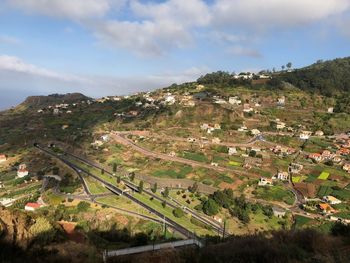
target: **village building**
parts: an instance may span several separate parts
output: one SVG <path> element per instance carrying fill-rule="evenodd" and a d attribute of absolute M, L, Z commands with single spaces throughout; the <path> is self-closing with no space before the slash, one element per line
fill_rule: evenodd
<path fill-rule="evenodd" d="M 220 144 L 221 140 L 218 138 L 216 137 L 212 139 L 212 143 L 216 144 Z"/>
<path fill-rule="evenodd" d="M 243 132 L 247 132 L 248 128 L 245 126 L 240 126 L 242 127 L 238 128 L 238 131 Z"/>
<path fill-rule="evenodd" d="M 318 205 L 320 206 L 319 207 L 320 209 L 323 214 L 332 214 L 336 212 L 336 210 L 327 203 L 322 203 Z"/>
<path fill-rule="evenodd" d="M 329 107 L 327 110 L 328 113 L 333 113 L 334 112 L 334 108 L 333 107 Z"/>
<path fill-rule="evenodd" d="M 229 156 L 236 154 L 237 154 L 237 150 L 236 147 L 229 147 L 228 150 L 228 155 L 231 155 Z"/>
<path fill-rule="evenodd" d="M 211 162 L 211 166 L 218 167 L 218 163 L 215 162 Z"/>
<path fill-rule="evenodd" d="M 308 140 L 312 134 L 312 132 L 310 131 L 302 131 L 299 136 L 300 139 L 304 140 Z"/>
<path fill-rule="evenodd" d="M 249 105 L 251 104 L 247 104 L 247 103 L 243 105 L 243 112 L 244 112 L 248 113 L 253 111 L 253 108 Z"/>
<path fill-rule="evenodd" d="M 7 156 L 3 154 L 0 154 L 0 163 L 6 162 L 7 160 Z"/>
<path fill-rule="evenodd" d="M 350 163 L 345 163 L 347 164 L 344 164 L 342 168 L 343 170 L 348 172 L 349 174 L 350 172 Z"/>
<path fill-rule="evenodd" d="M 229 97 L 229 104 L 234 105 L 241 105 L 242 101 L 236 96 L 234 97 Z"/>
<path fill-rule="evenodd" d="M 320 136 L 324 136 L 324 132 L 320 130 L 319 130 L 315 132 L 315 136 L 322 137 Z"/>
<path fill-rule="evenodd" d="M 45 112 L 41 109 L 40 109 L 36 112 L 38 113 L 42 113 Z"/>
<path fill-rule="evenodd" d="M 102 136 L 101 137 L 102 141 L 104 142 L 108 142 L 110 140 L 110 136 L 107 134 Z"/>
<path fill-rule="evenodd" d="M 223 99 L 219 98 L 215 98 L 214 101 L 215 104 L 228 104 L 226 103 L 228 102 Z"/>
<path fill-rule="evenodd" d="M 289 168 L 291 173 L 296 174 L 302 171 L 304 167 L 303 166 L 303 165 L 296 163 L 292 163 Z"/>
<path fill-rule="evenodd" d="M 4 188 L 5 187 L 3 183 L 4 182 L 0 182 L 0 189 Z"/>
<path fill-rule="evenodd" d="M 279 172 L 274 176 L 271 178 L 275 180 L 287 181 L 289 180 L 289 176 L 288 172 Z"/>
<path fill-rule="evenodd" d="M 168 105 L 172 105 L 175 104 L 176 100 L 174 96 L 169 94 L 165 97 L 165 98 L 164 102 Z"/>
<path fill-rule="evenodd" d="M 274 216 L 279 218 L 283 218 L 286 214 L 286 211 L 284 209 L 274 206 L 272 208 Z"/>
<path fill-rule="evenodd" d="M 342 203 L 342 201 L 334 197 L 335 196 L 327 195 L 329 196 L 325 196 L 324 195 L 323 200 L 326 202 L 332 205 L 336 205 Z"/>
<path fill-rule="evenodd" d="M 258 185 L 261 186 L 272 186 L 273 182 L 272 184 L 272 179 L 265 178 L 261 177 L 259 180 Z"/>
<path fill-rule="evenodd" d="M 17 172 L 17 176 L 18 178 L 22 178 L 28 176 L 29 172 L 27 169 L 27 168 L 26 164 L 20 164 Z"/>
<path fill-rule="evenodd" d="M 32 212 L 42 207 L 42 205 L 38 203 L 27 203 L 25 206 L 25 211 L 32 211 Z"/>
<path fill-rule="evenodd" d="M 333 160 L 332 158 L 333 162 L 338 163 L 338 164 L 342 162 L 342 158 L 340 156 L 336 155 L 334 155 Z"/>
<path fill-rule="evenodd" d="M 329 150 L 324 150 L 322 153 L 322 158 L 327 160 L 332 159 L 333 155 Z"/>
<path fill-rule="evenodd" d="M 10 198 L 3 198 L 1 199 L 0 200 L 0 205 L 1 205 L 5 207 L 7 207 L 11 206 L 16 199 Z"/>
<path fill-rule="evenodd" d="M 56 109 L 53 109 L 53 113 L 54 115 L 58 115 L 60 112 L 58 108 L 54 108 Z"/>
<path fill-rule="evenodd" d="M 285 96 L 282 96 L 278 98 L 277 101 L 277 105 L 280 106 L 284 106 L 285 104 Z"/>
<path fill-rule="evenodd" d="M 258 129 L 252 129 L 251 132 L 251 134 L 255 136 L 261 133 Z"/>
<path fill-rule="evenodd" d="M 191 142 L 196 142 L 196 139 L 192 137 L 190 137 L 186 139 L 188 140 L 186 141 Z"/>
<path fill-rule="evenodd" d="M 317 153 L 313 153 L 308 156 L 308 157 L 313 160 L 317 162 L 319 162 L 323 161 L 323 158 L 321 154 Z"/>

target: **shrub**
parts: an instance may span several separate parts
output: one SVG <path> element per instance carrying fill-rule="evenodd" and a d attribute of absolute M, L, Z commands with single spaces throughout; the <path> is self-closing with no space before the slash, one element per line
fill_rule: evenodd
<path fill-rule="evenodd" d="M 179 208 L 175 208 L 173 211 L 173 215 L 178 218 L 180 218 L 184 216 L 184 214 L 183 210 Z"/>

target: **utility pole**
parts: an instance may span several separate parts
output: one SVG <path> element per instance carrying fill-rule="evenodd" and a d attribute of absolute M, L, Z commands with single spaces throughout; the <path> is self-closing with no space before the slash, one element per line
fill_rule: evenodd
<path fill-rule="evenodd" d="M 223 238 L 222 236 L 223 240 L 225 237 L 226 232 L 225 234 L 226 231 L 226 217 L 224 221 L 223 234 Z"/>

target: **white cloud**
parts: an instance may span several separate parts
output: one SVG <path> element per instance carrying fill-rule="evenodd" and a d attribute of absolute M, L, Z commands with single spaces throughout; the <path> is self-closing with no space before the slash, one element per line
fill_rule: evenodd
<path fill-rule="evenodd" d="M 190 44 L 192 40 L 191 36 L 187 30 L 180 25 L 169 21 L 161 23 L 158 23 L 150 21 L 137 22 L 119 21 L 103 21 L 89 26 L 93 29 L 95 36 L 101 41 L 113 47 L 116 47 L 128 49 L 142 56 L 160 56 L 167 50 L 174 48 L 181 48 Z"/>
<path fill-rule="evenodd" d="M 142 17 L 151 19 L 159 22 L 166 21 L 171 21 L 186 26 L 205 26 L 209 24 L 211 20 L 211 16 L 209 8 L 204 1 L 198 0 L 170 0 L 165 2 L 159 3 L 148 3 L 144 4 L 137 0 L 133 0 L 131 3 L 131 8 L 135 15 Z"/>
<path fill-rule="evenodd" d="M 19 58 L 12 56 L 4 55 L 0 55 L 0 70 L 3 71 L 9 71 L 13 72 L 26 74 L 34 76 L 49 78 L 50 78 L 63 81 L 82 81 L 84 80 L 78 77 L 66 74 L 62 74 L 40 67 L 38 67 L 32 64 L 26 63 L 22 60 Z"/>
<path fill-rule="evenodd" d="M 11 45 L 17 45 L 21 43 L 21 41 L 17 38 L 5 35 L 0 35 L 0 45 L 1 43 Z"/>
<path fill-rule="evenodd" d="M 217 18 L 216 23 L 226 26 L 230 26 L 233 22 L 235 26 L 246 25 L 256 28 L 265 28 L 276 27 L 295 26 L 302 25 L 324 19 L 330 16 L 339 14 L 350 8 L 350 1 L 346 0 L 271 0 L 216 0 L 213 9 L 214 16 Z"/>
<path fill-rule="evenodd" d="M 236 45 L 231 47 L 230 47 L 226 49 L 226 52 L 229 54 L 236 56 L 244 56 L 249 57 L 258 58 L 262 57 L 262 54 L 257 50 L 248 47 L 238 46 L 240 45 Z"/>
<path fill-rule="evenodd" d="M 89 18 L 94 17 L 102 17 L 115 6 L 120 6 L 126 1 L 122 0 L 7 0 L 8 5 L 13 7 L 18 8 L 26 12 L 36 14 L 40 14 L 48 16 L 68 18 L 73 20 Z"/>

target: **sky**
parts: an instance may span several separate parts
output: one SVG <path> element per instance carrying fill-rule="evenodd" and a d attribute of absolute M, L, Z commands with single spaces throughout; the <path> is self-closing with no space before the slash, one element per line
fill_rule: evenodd
<path fill-rule="evenodd" d="M 46 95 L 54 93 L 80 92 L 93 97 L 100 97 L 110 95 L 121 95 L 164 87 L 170 84 L 196 80 L 200 75 L 219 70 L 233 72 L 250 71 L 254 72 L 265 69 L 279 68 L 291 61 L 294 68 L 308 65 L 320 59 L 329 59 L 350 56 L 350 0 L 161 0 L 0 0 L 0 110 L 18 104 L 30 95 Z"/>

